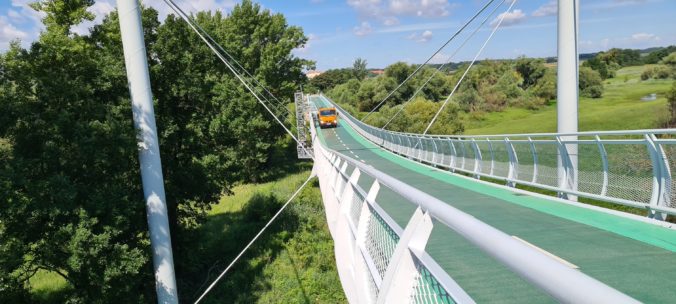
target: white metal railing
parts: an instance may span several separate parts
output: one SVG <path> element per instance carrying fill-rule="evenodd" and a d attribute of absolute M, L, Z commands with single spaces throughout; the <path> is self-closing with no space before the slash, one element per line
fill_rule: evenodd
<path fill-rule="evenodd" d="M 368 140 L 390 151 L 420 162 L 468 174 L 477 178 L 483 177 L 505 181 L 510 187 L 519 184 L 557 192 L 563 197 L 578 196 L 647 210 L 650 217 L 664 219 L 666 214 L 676 215 L 676 195 L 672 195 L 672 189 L 676 189 L 676 181 L 672 179 L 672 170 L 676 169 L 676 129 L 584 132 L 567 134 L 561 133 L 541 133 L 473 136 L 425 135 L 390 131 L 368 125 L 355 118 L 325 96 L 321 95 L 326 101 L 334 104 L 340 113 L 342 119 Z M 568 147 L 577 146 L 577 157 L 570 158 Z"/>
<path fill-rule="evenodd" d="M 471 297 L 424 251 L 433 226 L 432 217 L 528 281 L 562 302 L 589 303 L 635 303 L 633 299 L 614 289 L 556 260 L 461 211 L 374 168 L 326 147 L 319 141 L 313 124 L 310 130 L 314 141 L 315 167 L 322 191 L 329 228 L 333 237 L 339 274 L 349 301 L 353 303 L 474 303 Z M 376 198 L 381 186 L 387 187 L 418 208 L 403 229 L 379 206 Z M 368 192 L 361 187 L 359 182 L 364 173 L 374 179 Z"/>

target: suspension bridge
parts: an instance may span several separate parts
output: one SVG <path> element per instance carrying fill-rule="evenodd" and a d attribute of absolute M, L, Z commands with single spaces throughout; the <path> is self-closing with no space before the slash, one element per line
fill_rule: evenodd
<path fill-rule="evenodd" d="M 558 0 L 558 133 L 472 136 L 431 135 L 427 133 L 502 22 L 501 18 L 422 134 L 401 133 L 366 124 L 322 94 L 295 94 L 297 133 L 292 133 L 277 113 L 293 114 L 172 0 L 164 2 L 180 16 L 284 129 L 298 142 L 298 157 L 314 160 L 313 175 L 319 179 L 327 221 L 335 246 L 336 264 L 346 297 L 352 303 L 468 303 L 485 302 L 518 303 L 568 302 L 581 303 L 664 303 L 676 300 L 676 225 L 664 220 L 676 214 L 676 181 L 671 177 L 676 161 L 676 129 L 599 132 L 577 132 L 577 0 Z M 159 303 L 178 303 L 159 154 L 139 8 L 136 0 L 117 0 L 136 128 L 140 130 L 140 154 Z M 489 12 L 469 36 L 478 32 L 504 3 L 511 3 L 505 12 L 510 12 L 516 1 L 489 1 L 453 35 L 367 115 L 371 114 L 481 14 Z M 336 107 L 341 121 L 336 129 L 317 129 L 314 113 L 318 107 Z M 220 275 L 206 288 L 196 302 L 200 302 L 293 199 L 300 188 Z M 577 201 L 587 200 L 642 210 L 642 216 Z M 429 78 L 413 95 L 409 101 L 429 82 Z"/>

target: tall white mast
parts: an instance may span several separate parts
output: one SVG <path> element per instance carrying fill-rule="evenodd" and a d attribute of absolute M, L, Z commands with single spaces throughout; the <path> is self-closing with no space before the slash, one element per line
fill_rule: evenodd
<path fill-rule="evenodd" d="M 573 133 L 578 132 L 578 66 L 579 62 L 578 51 L 578 24 L 579 0 L 558 0 L 558 53 L 557 76 L 557 132 L 562 133 Z M 577 190 L 578 147 L 574 145 L 565 145 L 571 162 L 567 165 L 564 160 L 559 158 L 559 168 L 560 185 L 571 190 Z M 561 140 L 576 140 L 578 136 L 563 136 Z M 568 196 L 569 199 L 575 200 L 576 196 Z"/>
<path fill-rule="evenodd" d="M 117 0 L 120 27 L 132 105 L 134 125 L 138 133 L 138 141 L 140 168 L 147 211 L 147 218 L 150 234 L 158 303 L 178 303 L 177 290 L 174 269 L 171 240 L 163 179 L 155 119 L 141 18 L 141 11 L 137 0 Z"/>

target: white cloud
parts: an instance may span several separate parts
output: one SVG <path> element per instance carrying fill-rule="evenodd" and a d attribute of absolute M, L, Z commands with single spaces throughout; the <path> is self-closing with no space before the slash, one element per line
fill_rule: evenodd
<path fill-rule="evenodd" d="M 354 34 L 358 36 L 364 36 L 370 34 L 373 30 L 369 22 L 363 21 L 359 26 L 355 26 L 353 29 Z"/>
<path fill-rule="evenodd" d="M 451 6 L 448 2 L 448 0 L 389 0 L 389 11 L 395 15 L 403 15 L 423 17 L 441 17 L 449 15 L 449 10 Z"/>
<path fill-rule="evenodd" d="M 21 10 L 17 13 L 22 17 L 17 20 L 22 22 L 27 19 L 33 22 L 37 26 L 41 29 L 43 27 L 41 21 L 46 15 L 45 13 L 36 11 L 32 9 L 29 5 L 35 1 L 31 0 L 12 0 L 11 5 L 16 8 L 18 8 Z"/>
<path fill-rule="evenodd" d="M 519 23 L 525 20 L 526 16 L 523 12 L 523 11 L 519 9 L 515 9 L 510 12 L 506 12 L 502 13 L 495 18 L 491 23 L 492 26 L 494 26 L 498 23 L 500 19 L 504 18 L 504 19 L 501 24 L 501 26 L 505 27 L 518 24 Z"/>
<path fill-rule="evenodd" d="M 75 26 L 70 30 L 74 33 L 81 35 L 85 35 L 89 33 L 89 29 L 93 27 L 93 26 L 102 22 L 104 17 L 111 12 L 116 9 L 116 3 L 112 0 L 98 0 L 91 6 L 87 10 L 95 15 L 95 19 L 91 21 L 85 21 Z"/>
<path fill-rule="evenodd" d="M 9 47 L 9 43 L 14 40 L 19 39 L 24 39 L 29 35 L 25 32 L 20 30 L 10 23 L 5 16 L 0 16 L 0 50 L 5 50 Z"/>
<path fill-rule="evenodd" d="M 17 22 L 22 22 L 25 18 L 25 17 L 15 10 L 11 9 L 9 9 L 7 15 L 10 18 L 14 21 Z"/>
<path fill-rule="evenodd" d="M 655 35 L 656 34 L 644 33 L 636 33 L 632 35 L 631 34 L 631 39 L 632 39 L 637 42 L 655 41 L 659 41 L 660 39 L 660 37 Z"/>
<path fill-rule="evenodd" d="M 41 22 L 41 20 L 45 15 L 44 13 L 33 10 L 29 5 L 34 0 L 11 0 L 11 8 L 8 9 L 6 15 L 0 15 L 0 50 L 5 50 L 9 46 L 9 42 L 15 39 L 21 39 L 23 47 L 26 47 L 37 38 L 39 33 L 44 27 Z"/>
<path fill-rule="evenodd" d="M 395 17 L 387 17 L 383 20 L 383 24 L 387 26 L 399 25 L 399 19 Z"/>
<path fill-rule="evenodd" d="M 398 16 L 408 16 L 428 18 L 432 18 L 448 16 L 451 9 L 455 7 L 446 0 L 347 0 L 348 5 L 357 11 L 362 20 L 376 20 L 387 26 L 395 25 L 399 23 Z"/>
<path fill-rule="evenodd" d="M 24 47 L 38 38 L 39 33 L 45 28 L 41 21 L 45 14 L 34 10 L 28 5 L 36 0 L 11 0 L 11 5 L 8 9 L 6 15 L 0 15 L 0 18 L 3 18 L 0 30 L 0 49 L 6 49 L 10 40 L 17 38 L 21 38 Z M 117 7 L 116 0 L 96 0 L 95 3 L 87 9 L 95 15 L 95 20 L 91 21 L 86 21 L 73 27 L 72 32 L 83 35 L 88 33 L 91 27 L 102 22 L 103 18 Z M 179 4 L 186 13 L 194 13 L 198 11 L 221 11 L 226 12 L 232 9 L 238 1 L 234 0 L 193 0 L 189 1 L 180 1 Z M 158 11 L 160 20 L 163 20 L 170 14 L 174 12 L 165 4 L 163 0 L 144 0 L 143 4 L 154 8 Z"/>
<path fill-rule="evenodd" d="M 195 13 L 201 11 L 219 11 L 226 12 L 232 9 L 238 3 L 234 0 L 192 0 L 190 1 L 178 1 L 178 5 L 188 14 Z M 83 35 L 88 33 L 90 28 L 97 24 L 101 23 L 104 17 L 112 11 L 116 9 L 116 0 L 97 0 L 88 10 L 96 16 L 94 21 L 86 21 L 73 27 L 72 32 Z M 170 14 L 176 15 L 170 7 L 162 0 L 145 0 L 142 4 L 152 7 L 158 11 L 158 18 L 162 21 Z M 15 1 L 26 1 L 24 0 L 12 0 Z"/>
<path fill-rule="evenodd" d="M 435 22 L 433 23 L 423 23 L 402 25 L 383 28 L 378 30 L 377 32 L 382 33 L 390 33 L 411 32 L 422 31 L 426 30 L 445 29 L 451 28 L 458 25 L 450 22 Z"/>
<path fill-rule="evenodd" d="M 424 43 L 429 41 L 433 38 L 433 34 L 431 30 L 426 30 L 420 34 L 414 33 L 410 34 L 412 35 L 407 36 L 407 39 L 416 41 L 417 42 Z"/>
<path fill-rule="evenodd" d="M 556 15 L 558 10 L 558 4 L 556 0 L 553 0 L 541 6 L 532 13 L 532 16 L 538 17 L 551 16 Z"/>

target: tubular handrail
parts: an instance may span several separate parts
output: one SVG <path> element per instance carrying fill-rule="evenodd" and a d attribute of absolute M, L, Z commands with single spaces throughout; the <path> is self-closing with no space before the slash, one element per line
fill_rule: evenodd
<path fill-rule="evenodd" d="M 676 138 L 676 129 L 664 129 L 562 133 L 542 133 L 475 136 L 453 135 L 426 135 L 383 130 L 360 121 L 324 95 L 319 95 L 337 108 L 344 122 L 350 125 L 366 139 L 385 149 L 420 162 L 468 174 L 476 178 L 490 178 L 504 181 L 510 186 L 525 185 L 556 192 L 562 197 L 583 197 L 647 210 L 649 217 L 664 220 L 667 214 L 676 215 L 676 195 L 672 195 L 676 185 L 672 178 L 672 171 L 676 169 Z M 575 155 L 569 155 L 569 145 L 579 146 Z M 659 134 L 666 138 L 656 138 Z"/>
<path fill-rule="evenodd" d="M 313 145 L 320 151 L 319 155 L 329 161 L 332 154 L 373 178 L 410 202 L 428 212 L 433 217 L 488 254 L 523 278 L 562 302 L 583 303 L 639 303 L 636 300 L 579 271 L 574 269 L 535 249 L 519 241 L 499 230 L 449 205 L 444 202 L 385 173 L 334 150 L 324 147 L 320 144 Z"/>

